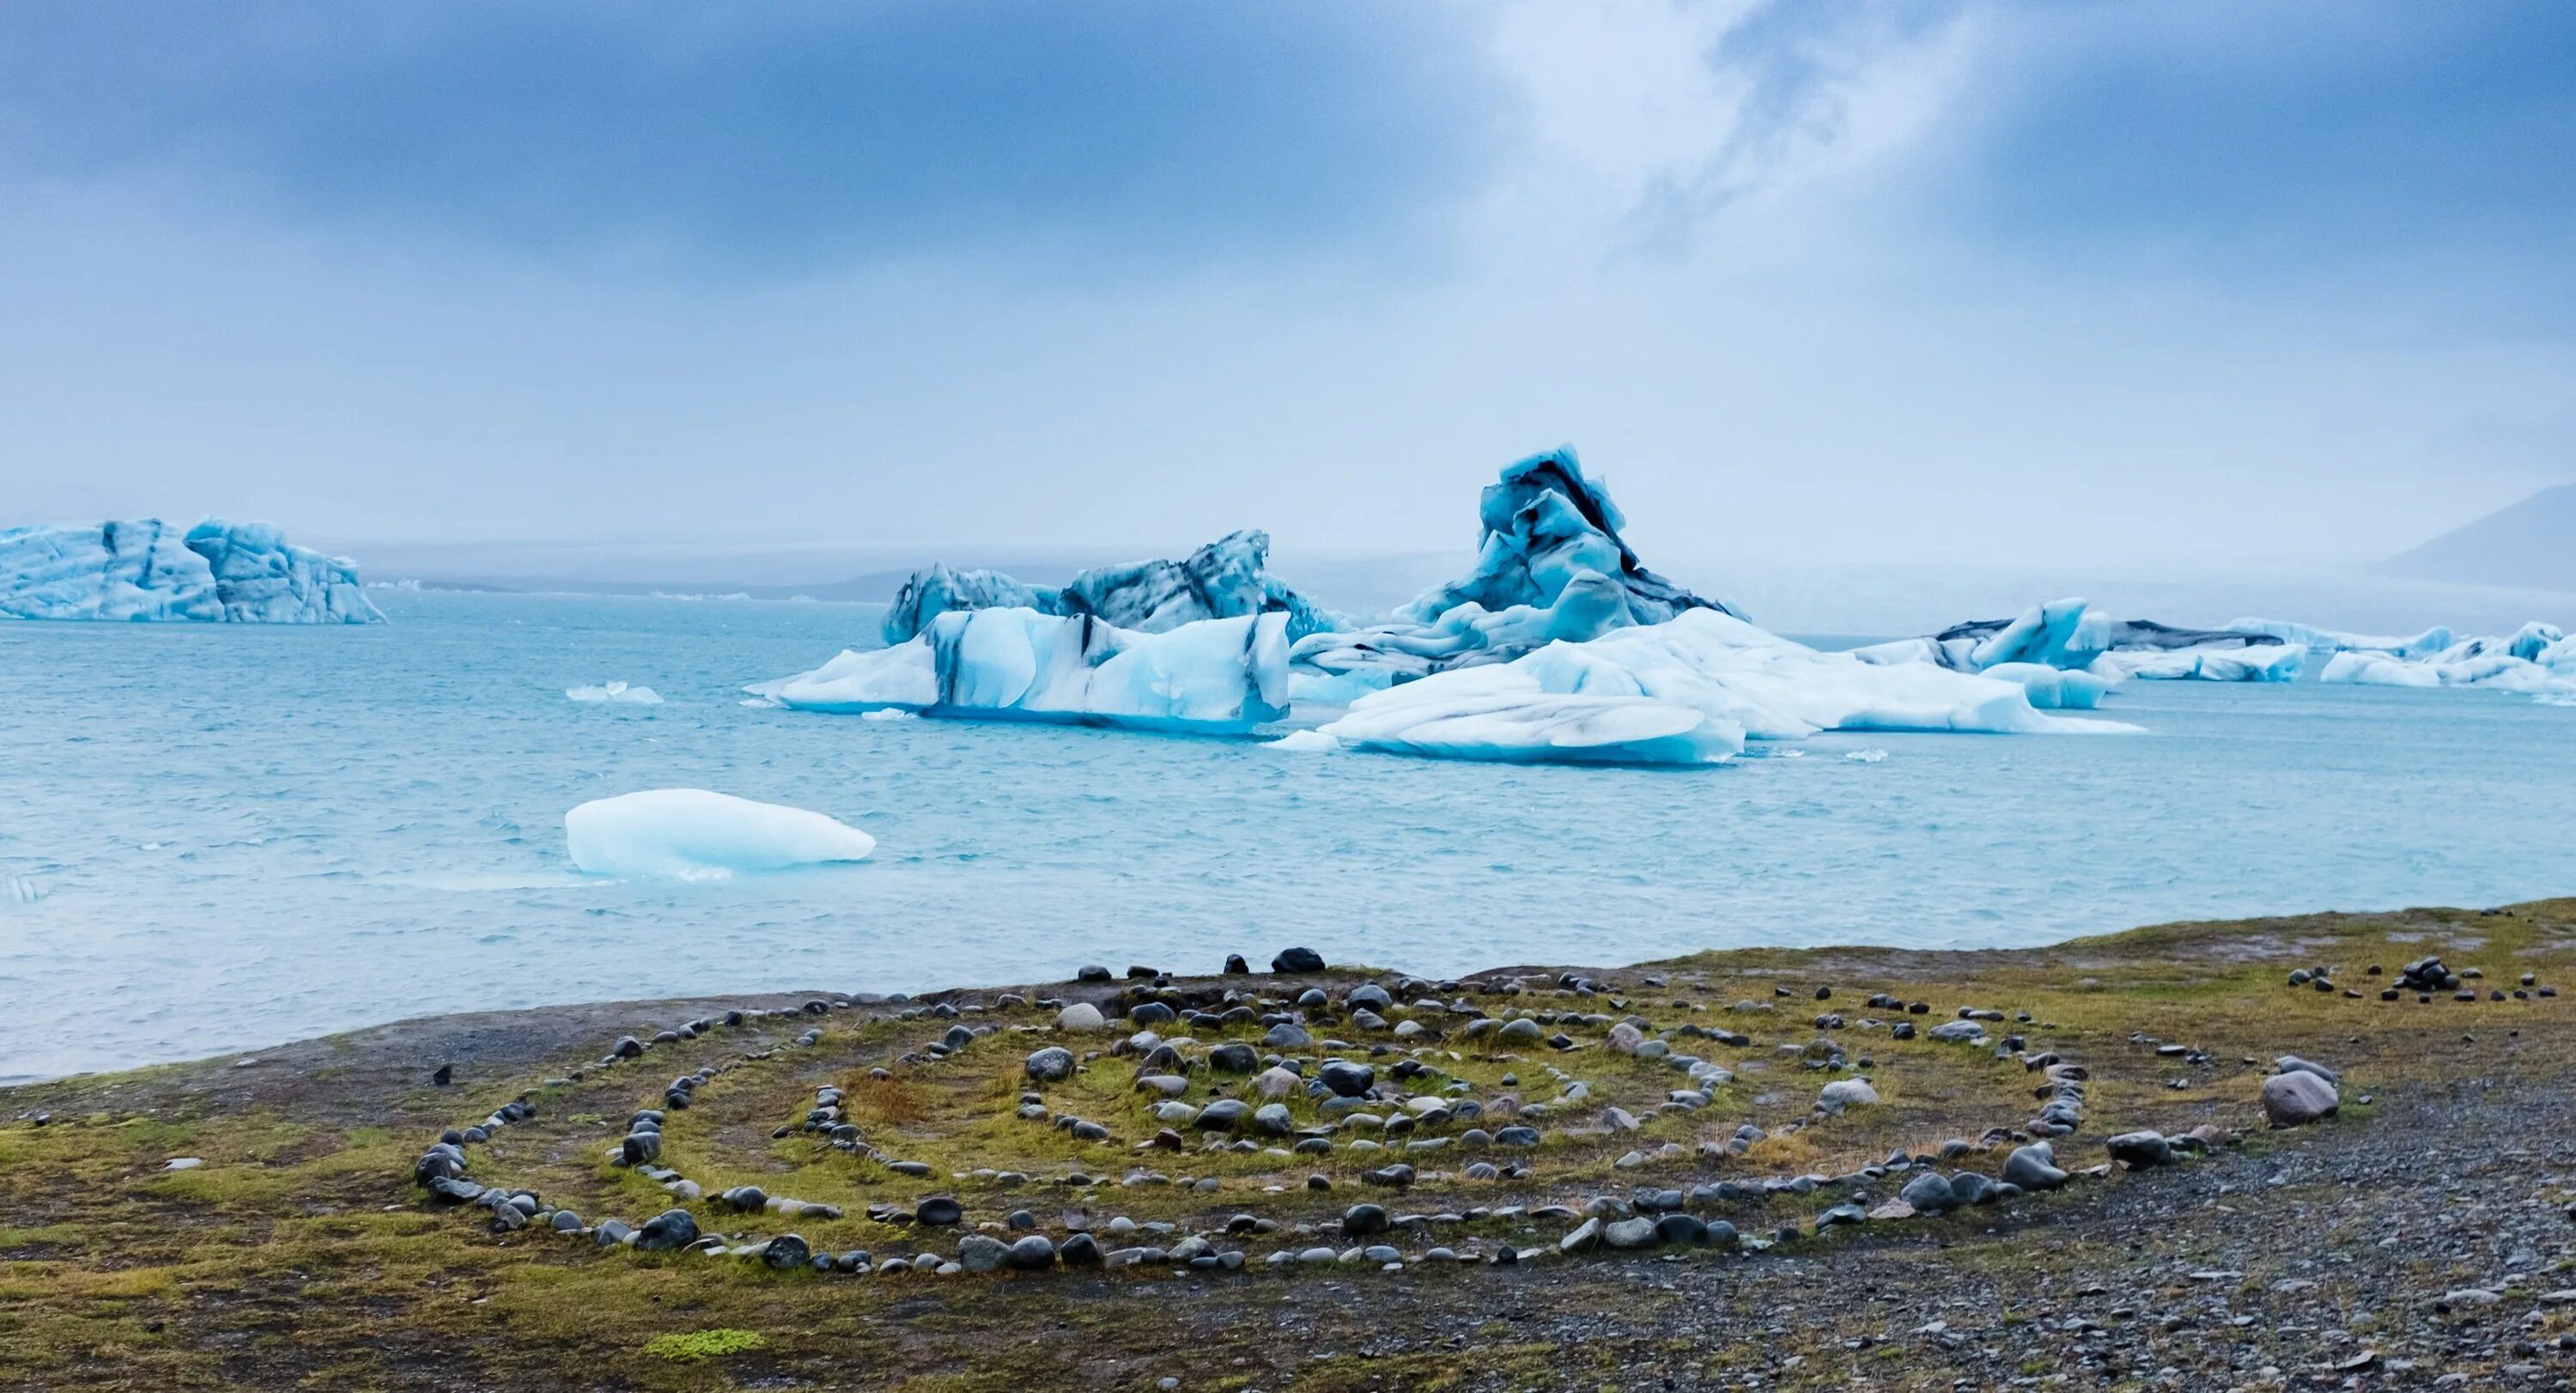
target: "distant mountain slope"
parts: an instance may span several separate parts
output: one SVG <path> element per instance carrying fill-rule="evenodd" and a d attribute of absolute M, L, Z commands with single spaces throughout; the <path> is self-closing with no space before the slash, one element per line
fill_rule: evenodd
<path fill-rule="evenodd" d="M 2383 574 L 2421 579 L 2576 592 L 2576 483 L 2542 491 L 2518 503 L 2435 538 L 2372 568 Z"/>

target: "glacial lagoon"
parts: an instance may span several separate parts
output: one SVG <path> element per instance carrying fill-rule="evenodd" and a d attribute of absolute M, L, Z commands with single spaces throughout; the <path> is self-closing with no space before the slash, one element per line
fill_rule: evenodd
<path fill-rule="evenodd" d="M 2030 944 L 2178 918 L 2515 900 L 2562 891 L 2576 847 L 2576 711 L 2495 693 L 2291 684 L 2127 683 L 2098 714 L 2147 728 L 2130 738 L 1826 733 L 1720 766 L 1680 770 L 1482 765 L 1033 724 L 868 720 L 744 706 L 740 687 L 876 641 L 875 605 L 373 592 L 392 623 L 358 627 L 0 624 L 0 1077 L 25 1078 L 222 1053 L 401 1016 L 697 991 L 805 988 L 894 991 L 1063 976 L 1106 951 L 1195 971 L 1302 942 L 1340 960 L 1445 973 L 1525 961 L 1619 963 L 1714 946 L 1856 942 L 1938 947 Z M 576 873 L 565 850 L 564 812 L 606 794 L 689 785 L 824 812 L 877 838 L 868 861 L 722 882 L 622 881 Z M 565 691 L 617 681 L 653 688 L 663 702 L 572 701 Z"/>

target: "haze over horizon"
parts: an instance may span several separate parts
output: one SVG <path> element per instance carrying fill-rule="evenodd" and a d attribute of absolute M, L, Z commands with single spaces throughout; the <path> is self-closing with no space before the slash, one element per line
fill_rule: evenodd
<path fill-rule="evenodd" d="M 181 10 L 115 1 L 0 12 L 0 254 L 0 402 L 11 522 L 151 514 L 265 517 L 311 537 L 411 542 L 612 541 L 1027 549 L 1185 545 L 1253 525 L 1306 554 L 1456 553 L 1469 545 L 1474 492 L 1506 461 L 1569 439 L 1611 483 L 1648 558 L 2108 567 L 2357 562 L 2386 556 L 2576 474 L 2576 11 L 2551 4 L 2189 3 L 2143 9 L 1968 0 L 1821 8 L 1778 3 L 1225 7 L 1160 4 L 822 6 L 263 4 Z"/>

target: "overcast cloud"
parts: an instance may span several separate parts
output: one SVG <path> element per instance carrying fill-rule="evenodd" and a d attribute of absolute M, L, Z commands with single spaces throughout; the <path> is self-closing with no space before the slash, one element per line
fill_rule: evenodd
<path fill-rule="evenodd" d="M 8 520 L 228 511 L 336 540 L 602 539 L 1177 546 L 1252 524 L 1307 552 L 1463 548 L 1476 487 L 1507 459 L 1569 439 L 1612 481 L 1649 556 L 2122 564 L 2377 556 L 2576 472 L 2576 7 L 2550 3 L 2045 3 L 999 4 L 88 4 L 0 9 L 0 482 Z"/>

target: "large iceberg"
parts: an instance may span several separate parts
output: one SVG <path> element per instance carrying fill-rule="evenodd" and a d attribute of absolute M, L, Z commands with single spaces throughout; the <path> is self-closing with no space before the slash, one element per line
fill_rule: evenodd
<path fill-rule="evenodd" d="M 1091 615 L 1050 615 L 1029 607 L 944 612 L 908 641 L 872 651 L 847 650 L 811 672 L 746 687 L 753 696 L 793 709 L 839 713 L 901 710 L 935 717 L 1032 720 L 1207 733 L 1241 733 L 1285 717 L 1288 702 L 1287 637 L 1290 615 L 1283 610 L 1191 622 L 1158 634 L 1119 628 Z"/>
<path fill-rule="evenodd" d="M 1516 461 L 1480 496 L 1481 539 L 1479 561 L 1470 575 L 1422 594 L 1380 625 L 1301 637 L 1290 651 L 1301 699 L 1340 700 L 1447 669 L 1508 662 L 1553 643 L 1589 641 L 1615 630 L 1663 623 L 1687 612 L 1702 611 L 1742 618 L 1725 604 L 1693 594 L 1645 567 L 1619 534 L 1626 522 L 1601 481 L 1586 477 L 1571 445 Z"/>
<path fill-rule="evenodd" d="M 568 850 L 577 868 L 592 874 L 701 880 L 729 878 L 732 874 L 865 859 L 874 850 L 874 838 L 822 813 L 692 788 L 672 788 L 631 793 L 579 804 L 565 815 Z"/>
<path fill-rule="evenodd" d="M 1003 608 L 1023 608 L 1054 616 L 1092 616 L 1118 628 L 1157 634 L 1206 619 L 1231 618 L 1276 611 L 1288 615 L 1287 633 L 1291 641 L 1334 627 L 1335 619 L 1266 571 L 1269 536 L 1259 529 L 1233 532 L 1177 561 L 1160 559 L 1083 570 L 1060 591 L 1031 587 L 993 569 L 958 571 L 938 563 L 907 578 L 882 624 L 887 644 L 906 643 L 941 613 Z"/>
<path fill-rule="evenodd" d="M 82 526 L 41 526 L 0 529 L 0 617 L 16 619 L 294 623 L 367 623 L 384 617 L 364 595 L 354 563 L 287 543 L 275 525 L 207 519 L 181 535 L 157 518 Z"/>
<path fill-rule="evenodd" d="M 2471 638 L 2419 657 L 2359 650 L 2338 653 L 2324 668 L 2320 680 L 2330 683 L 2427 688 L 2469 688 L 2531 695 L 2555 705 L 2576 693 L 2576 643 L 2555 626 L 2535 621 L 2510 636 Z"/>
<path fill-rule="evenodd" d="M 2135 727 L 2043 715 L 2019 683 L 1953 671 L 1930 663 L 1877 663 L 1788 641 L 1713 607 L 1697 607 L 1658 624 L 1620 628 L 1585 642 L 1556 641 L 1509 662 L 1452 668 L 1361 697 L 1339 718 L 1281 741 L 1285 748 L 1315 750 L 1349 748 L 1503 762 L 1707 764 L 1741 753 L 1748 739 L 1794 739 L 1826 730 L 1941 731 L 2002 733 L 2124 731 Z"/>
<path fill-rule="evenodd" d="M 1853 650 L 1864 661 L 1885 664 L 1927 662 L 1958 672 L 1984 672 L 2008 665 L 2085 671 L 2104 679 L 2247 681 L 2282 682 L 2296 679 L 2307 653 L 2305 646 L 2268 633 L 2184 628 L 2147 621 L 2118 621 L 2090 610 L 2084 600 L 2071 598 L 2036 606 L 2015 618 L 1964 622 L 1927 637 L 1899 640 Z"/>

